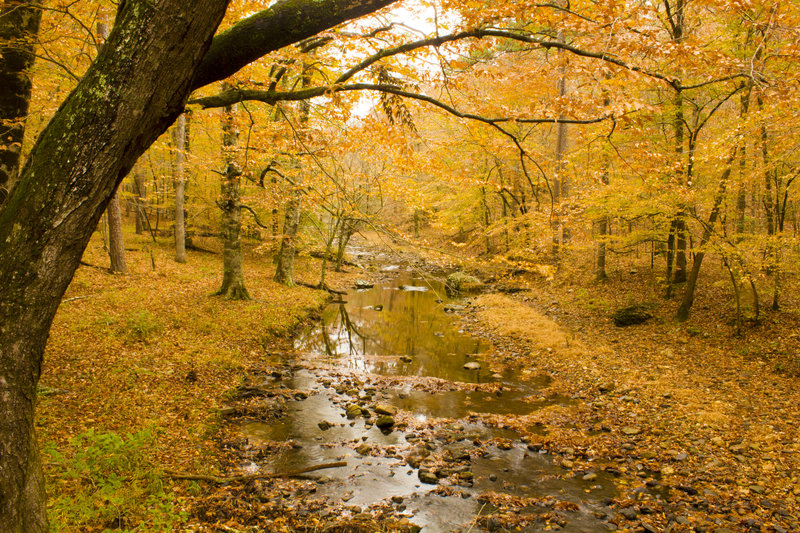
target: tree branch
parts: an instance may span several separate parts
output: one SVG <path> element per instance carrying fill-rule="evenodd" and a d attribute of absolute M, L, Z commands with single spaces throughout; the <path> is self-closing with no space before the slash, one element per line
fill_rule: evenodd
<path fill-rule="evenodd" d="M 393 3 L 398 0 L 280 0 L 271 7 L 241 21 L 228 30 L 214 37 L 210 48 L 196 71 L 191 86 L 192 90 L 229 77 L 248 64 L 273 51 L 304 40 L 341 23 L 368 14 Z"/>

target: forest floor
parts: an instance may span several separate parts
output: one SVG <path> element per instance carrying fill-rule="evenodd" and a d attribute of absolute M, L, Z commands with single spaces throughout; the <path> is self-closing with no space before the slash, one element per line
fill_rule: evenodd
<path fill-rule="evenodd" d="M 57 313 L 47 345 L 37 407 L 37 430 L 42 449 L 49 499 L 49 515 L 55 532 L 118 530 L 165 531 L 192 518 L 194 498 L 203 491 L 201 485 L 173 482 L 165 472 L 217 473 L 225 462 L 218 440 L 230 391 L 241 384 L 245 372 L 282 359 L 275 346 L 287 340 L 298 326 L 314 317 L 330 297 L 326 293 L 302 287 L 289 289 L 273 282 L 272 256 L 247 249 L 245 264 L 246 285 L 253 300 L 230 302 L 214 296 L 222 277 L 222 255 L 190 250 L 188 264 L 175 263 L 171 242 L 163 237 L 155 244 L 148 235 L 137 235 L 126 233 L 127 275 L 112 275 L 107 271 L 108 258 L 98 234 L 93 238 Z M 305 257 L 296 262 L 297 278 L 312 282 L 319 278 L 319 261 Z M 210 239 L 202 245 L 212 250 L 218 246 Z M 336 273 L 329 275 L 329 283 L 336 283 Z"/>
<path fill-rule="evenodd" d="M 528 275 L 510 278 L 499 285 L 515 294 L 485 294 L 474 299 L 466 317 L 471 333 L 488 337 L 497 348 L 495 364 L 500 367 L 511 364 L 525 372 L 546 372 L 554 378 L 552 390 L 578 400 L 569 406 L 539 411 L 527 419 L 519 419 L 520 430 L 534 422 L 548 429 L 542 445 L 562 455 L 562 466 L 580 476 L 599 467 L 619 475 L 622 495 L 614 501 L 621 527 L 635 531 L 800 531 L 800 389 L 797 385 L 800 356 L 800 311 L 795 291 L 787 288 L 783 311 L 764 314 L 760 322 L 748 322 L 741 336 L 735 336 L 733 302 L 723 283 L 704 277 L 692 318 L 684 324 L 673 319 L 677 302 L 663 300 L 661 285 L 649 269 L 626 269 L 605 283 Z M 645 303 L 654 318 L 640 325 L 616 327 L 610 318 L 611 310 L 633 303 Z"/>
<path fill-rule="evenodd" d="M 727 318 L 731 305 L 721 285 L 707 282 L 691 321 L 680 325 L 672 319 L 674 302 L 663 303 L 657 279 L 646 268 L 634 273 L 626 267 L 600 285 L 568 273 L 553 279 L 533 274 L 501 279 L 491 286 L 507 293 L 489 292 L 471 299 L 462 316 L 465 329 L 492 340 L 491 368 L 516 368 L 521 375 L 546 373 L 553 379 L 544 394 L 559 394 L 574 400 L 520 416 L 504 417 L 500 424 L 518 429 L 533 449 L 547 448 L 568 477 L 580 478 L 598 472 L 614 477 L 620 495 L 609 502 L 621 531 L 800 531 L 800 434 L 800 392 L 796 386 L 800 346 L 798 302 L 789 300 L 783 312 L 765 314 L 759 324 L 748 323 L 743 336 L 735 337 Z M 51 332 L 41 383 L 37 422 L 55 531 L 96 531 L 113 530 L 164 531 L 182 527 L 192 531 L 240 531 L 238 524 L 257 524 L 274 495 L 301 507 L 303 481 L 289 478 L 224 485 L 173 480 L 170 473 L 233 475 L 241 461 L 238 431 L 225 416 L 258 416 L 259 402 L 237 401 L 236 392 L 247 388 L 246 377 L 286 366 L 292 331 L 318 314 L 329 295 L 302 287 L 288 289 L 272 282 L 271 255 L 247 251 L 246 282 L 253 301 L 227 302 L 212 296 L 221 278 L 221 255 L 191 251 L 188 266 L 174 263 L 170 244 L 132 236 L 127 240 L 129 275 L 115 277 L 102 268 L 108 261 L 99 238 L 91 242 L 82 265 L 64 299 Z M 617 329 L 608 317 L 613 309 L 632 302 L 650 302 L 653 318 L 644 324 Z M 319 261 L 301 257 L 296 277 L 310 283 L 319 278 Z M 328 275 L 328 285 L 345 289 L 360 272 Z M 323 530 L 314 509 L 300 510 L 307 531 Z M 496 502 L 513 530 L 515 501 Z M 374 529 L 393 530 L 389 520 Z M 502 512 L 493 525 L 503 528 Z"/>

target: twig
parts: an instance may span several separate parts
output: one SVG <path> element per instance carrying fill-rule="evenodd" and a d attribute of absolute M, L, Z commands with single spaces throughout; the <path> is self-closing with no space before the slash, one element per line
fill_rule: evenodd
<path fill-rule="evenodd" d="M 165 472 L 167 476 L 173 479 L 183 480 L 202 481 L 218 484 L 226 484 L 238 482 L 244 482 L 262 479 L 296 477 L 309 472 L 325 469 L 343 467 L 347 466 L 346 462 L 342 461 L 340 462 L 325 463 L 293 471 L 273 473 L 244 475 L 228 477 L 222 477 L 210 475 L 199 475 L 187 474 L 169 471 Z"/>

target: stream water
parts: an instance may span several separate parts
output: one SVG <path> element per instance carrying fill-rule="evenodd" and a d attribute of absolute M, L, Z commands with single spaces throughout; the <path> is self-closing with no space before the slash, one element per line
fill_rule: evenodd
<path fill-rule="evenodd" d="M 547 453 L 531 451 L 516 432 L 486 424 L 472 414 L 526 415 L 541 407 L 570 400 L 542 393 L 549 382 L 547 375 L 523 380 L 509 370 L 493 374 L 483 359 L 492 346 L 460 331 L 458 321 L 449 310 L 462 303 L 448 299 L 443 283 L 398 270 L 390 280 L 365 290 L 352 290 L 341 302 L 329 304 L 318 324 L 296 337 L 295 347 L 302 355 L 294 371 L 279 379 L 282 387 L 304 392 L 286 404 L 284 415 L 274 423 L 244 423 L 241 431 L 252 442 L 289 441 L 293 444 L 274 454 L 266 468 L 291 470 L 331 461 L 346 461 L 349 466 L 309 474 L 320 483 L 315 496 L 361 508 L 388 501 L 426 533 L 466 530 L 477 531 L 476 516 L 494 509 L 477 499 L 482 492 L 493 491 L 521 497 L 554 497 L 576 503 L 578 509 L 567 513 L 561 531 L 590 532 L 610 530 L 602 500 L 615 495 L 612 480 L 601 474 L 591 482 L 576 478 L 563 479 L 563 471 Z M 408 450 L 423 444 L 436 453 L 466 458 L 470 480 L 452 485 L 459 490 L 448 496 L 434 494 L 408 460 Z M 380 431 L 372 418 L 346 418 L 344 409 L 354 403 L 366 406 L 385 403 L 399 410 L 395 418 L 406 421 Z M 435 437 L 426 439 L 415 433 L 413 427 L 434 421 Z M 354 448 L 364 444 L 383 453 L 358 453 Z M 530 526 L 522 531 L 542 531 L 541 527 Z"/>

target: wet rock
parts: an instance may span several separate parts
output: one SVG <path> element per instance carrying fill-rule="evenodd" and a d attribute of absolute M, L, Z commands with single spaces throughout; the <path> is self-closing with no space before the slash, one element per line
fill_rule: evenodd
<path fill-rule="evenodd" d="M 460 311 L 462 311 L 466 308 L 462 305 L 450 304 L 449 305 L 445 305 L 443 309 L 445 313 L 452 313 Z"/>
<path fill-rule="evenodd" d="M 621 428 L 621 432 L 626 435 L 632 436 L 641 433 L 641 428 L 632 426 L 625 426 Z"/>
<path fill-rule="evenodd" d="M 374 410 L 377 414 L 382 415 L 387 415 L 392 416 L 397 415 L 398 409 L 390 404 L 380 403 L 375 405 Z"/>
<path fill-rule="evenodd" d="M 308 398 L 308 394 L 304 392 L 300 391 L 299 391 L 294 394 L 295 401 L 296 400 L 301 401 L 306 399 Z"/>
<path fill-rule="evenodd" d="M 764 494 L 766 491 L 765 487 L 760 485 L 755 484 L 749 486 L 749 490 L 754 493 L 759 494 Z"/>
<path fill-rule="evenodd" d="M 410 363 L 414 360 L 412 358 L 406 355 L 400 357 L 400 361 L 404 363 Z"/>
<path fill-rule="evenodd" d="M 628 507 L 629 508 L 624 508 L 620 510 L 620 514 L 625 518 L 628 520 L 634 520 L 636 519 L 638 515 L 635 509 Z"/>
<path fill-rule="evenodd" d="M 326 431 L 332 427 L 332 424 L 327 421 L 323 420 L 318 423 L 318 427 L 323 431 Z"/>
<path fill-rule="evenodd" d="M 446 281 L 446 290 L 451 293 L 457 293 L 472 292 L 480 290 L 484 284 L 479 279 L 472 275 L 462 271 L 458 271 L 447 276 Z"/>
<path fill-rule="evenodd" d="M 395 425 L 395 421 L 393 417 L 388 415 L 383 415 L 376 420 L 375 425 L 381 429 L 387 429 L 392 427 Z"/>
<path fill-rule="evenodd" d="M 399 290 L 403 291 L 420 292 L 426 292 L 429 290 L 427 287 L 423 286 L 403 285 L 399 285 Z"/>
<path fill-rule="evenodd" d="M 481 368 L 481 367 L 480 363 L 473 361 L 463 364 L 463 368 L 467 370 L 477 370 Z"/>
<path fill-rule="evenodd" d="M 357 417 L 362 414 L 362 407 L 356 404 L 350 404 L 346 409 L 346 413 L 347 417 L 352 419 Z"/>
<path fill-rule="evenodd" d="M 457 476 L 460 480 L 465 481 L 472 481 L 474 478 L 474 473 L 471 471 L 465 470 L 467 471 L 462 471 L 457 473 Z"/>
<path fill-rule="evenodd" d="M 368 281 L 361 279 L 356 279 L 354 282 L 353 286 L 357 289 L 368 289 L 373 288 L 374 285 Z"/>
<path fill-rule="evenodd" d="M 420 469 L 418 473 L 418 478 L 422 483 L 435 485 L 439 483 L 439 478 L 432 472 L 426 469 Z"/>
<path fill-rule="evenodd" d="M 586 474 L 581 478 L 585 481 L 593 481 L 597 479 L 597 474 L 593 472 L 590 472 Z"/>
<path fill-rule="evenodd" d="M 360 454 L 361 455 L 367 455 L 371 452 L 372 448 L 369 444 L 365 443 L 363 443 L 356 448 L 356 452 Z"/>
<path fill-rule="evenodd" d="M 490 475 L 489 473 L 488 479 L 493 482 L 496 481 L 497 481 L 498 478 L 496 474 L 492 473 Z"/>
<path fill-rule="evenodd" d="M 641 528 L 647 533 L 661 533 L 661 530 L 653 525 L 647 522 L 642 521 L 644 522 L 641 522 Z"/>

